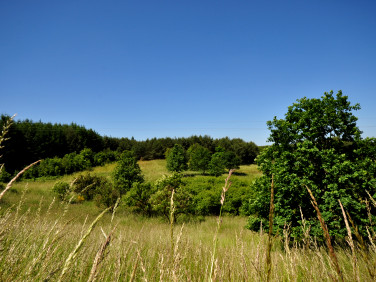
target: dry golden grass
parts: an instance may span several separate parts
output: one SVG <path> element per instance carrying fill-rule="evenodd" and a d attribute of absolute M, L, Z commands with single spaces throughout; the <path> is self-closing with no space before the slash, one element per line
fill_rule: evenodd
<path fill-rule="evenodd" d="M 244 229 L 247 219 L 243 217 L 221 217 L 220 229 L 217 217 L 209 217 L 203 222 L 188 223 L 183 226 L 176 224 L 171 225 L 158 218 L 146 218 L 133 215 L 120 208 L 114 213 L 106 213 L 93 224 L 102 211 L 90 203 L 72 204 L 62 203 L 52 198 L 51 188 L 56 180 L 16 183 L 5 195 L 0 204 L 0 281 L 54 281 L 60 278 L 65 281 L 207 281 L 211 278 L 215 281 L 264 281 L 268 279 L 267 253 L 270 249 L 270 266 L 269 280 L 274 281 L 332 281 L 337 279 L 337 272 L 326 249 L 315 245 L 315 238 L 304 238 L 310 242 L 311 248 L 292 246 L 287 236 L 274 238 L 271 245 L 267 234 L 257 233 Z M 373 281 L 373 267 L 376 263 L 376 248 L 362 249 L 354 245 L 350 248 L 334 248 L 343 280 Z M 163 160 L 156 163 L 150 162 L 139 162 L 144 171 L 150 170 L 149 181 L 165 173 Z M 256 166 L 242 166 L 232 178 L 242 178 L 253 177 L 258 174 Z M 95 168 L 92 173 L 109 174 L 110 165 L 105 169 Z M 63 179 L 70 182 L 74 176 L 67 176 Z"/>
<path fill-rule="evenodd" d="M 105 214 L 77 249 L 83 237 L 87 234 L 94 216 L 74 215 L 70 210 L 63 216 L 64 205 L 55 202 L 50 210 L 17 213 L 17 207 L 6 210 L 1 209 L 0 223 L 2 227 L 0 234 L 0 278 L 4 281 L 26 280 L 30 281 L 50 279 L 58 280 L 71 253 L 75 252 L 75 257 L 64 272 L 64 281 L 91 280 L 94 266 L 96 281 L 162 281 L 205 281 L 209 279 L 213 252 L 213 239 L 218 222 L 216 217 L 208 218 L 205 222 L 174 226 L 174 252 L 171 251 L 170 225 L 155 218 L 147 219 L 119 213 L 111 224 L 111 213 Z M 268 238 L 267 234 L 259 234 L 243 229 L 247 218 L 235 217 L 224 217 L 218 237 L 217 249 L 213 269 L 213 281 L 266 281 L 265 263 Z M 271 251 L 272 270 L 270 276 L 270 281 L 330 281 L 337 276 L 325 249 L 316 247 L 309 249 L 298 248 L 287 244 L 288 249 L 283 250 L 284 240 L 277 238 L 274 242 Z M 345 281 L 354 280 L 351 249 L 336 249 L 339 264 Z M 370 249 L 369 261 L 365 261 L 359 252 L 355 252 L 358 267 L 360 281 L 372 281 L 368 273 L 366 263 L 376 263 L 376 254 Z M 111 240 L 107 245 L 100 263 L 94 262 L 111 232 Z"/>

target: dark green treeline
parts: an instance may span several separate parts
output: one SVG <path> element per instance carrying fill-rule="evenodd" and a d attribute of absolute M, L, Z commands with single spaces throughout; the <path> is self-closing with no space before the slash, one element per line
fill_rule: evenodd
<path fill-rule="evenodd" d="M 132 151 L 137 159 L 149 160 L 165 158 L 165 153 L 167 149 L 173 147 L 176 143 L 182 145 L 186 150 L 192 145 L 196 143 L 208 148 L 214 154 L 215 148 L 219 146 L 228 151 L 234 152 L 241 160 L 242 164 L 252 164 L 259 151 L 258 146 L 252 142 L 247 142 L 239 138 L 233 139 L 226 138 L 214 139 L 208 136 L 193 136 L 185 138 L 153 138 L 142 141 L 138 141 L 133 138 L 118 138 L 102 136 L 91 129 L 87 129 L 83 126 L 78 125 L 74 123 L 68 124 L 54 124 L 50 123 L 36 122 L 27 119 L 20 121 L 15 121 L 12 125 L 7 135 L 9 139 L 4 143 L 5 147 L 1 153 L 2 157 L 0 162 L 5 164 L 6 171 L 12 174 L 27 165 L 39 159 L 58 157 L 62 157 L 67 154 L 75 152 L 78 153 L 85 148 L 89 148 L 95 153 L 105 150 L 109 150 L 121 152 L 125 150 Z M 6 115 L 1 115 L 0 128 L 9 117 Z"/>

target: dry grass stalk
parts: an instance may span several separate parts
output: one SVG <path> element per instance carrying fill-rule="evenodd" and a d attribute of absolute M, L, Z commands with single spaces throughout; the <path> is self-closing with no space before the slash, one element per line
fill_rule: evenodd
<path fill-rule="evenodd" d="M 159 271 L 160 275 L 159 277 L 159 281 L 163 281 L 164 273 L 165 272 L 164 269 L 164 258 L 163 253 L 158 255 L 160 256 L 159 263 Z"/>
<path fill-rule="evenodd" d="M 139 250 L 138 249 L 138 254 L 140 263 L 141 269 L 144 275 L 143 280 L 146 282 L 148 281 L 147 276 L 146 267 L 144 265 L 141 255 Z"/>
<path fill-rule="evenodd" d="M 274 175 L 272 175 L 271 192 L 270 204 L 269 219 L 269 226 L 268 239 L 266 257 L 266 271 L 267 277 L 266 281 L 270 281 L 271 271 L 272 264 L 271 263 L 271 253 L 272 241 L 273 223 L 275 206 L 274 205 Z"/>
<path fill-rule="evenodd" d="M 363 238 L 360 234 L 357 227 L 348 212 L 346 212 L 349 220 L 352 225 L 354 232 L 355 235 L 358 241 L 358 245 L 360 246 L 361 250 L 361 254 L 363 258 L 366 263 L 366 265 L 369 275 L 371 276 L 372 280 L 375 280 L 376 277 L 375 272 L 375 267 L 371 261 L 368 250 L 364 242 Z M 371 267 L 372 264 L 372 269 Z"/>
<path fill-rule="evenodd" d="M 242 268 L 244 273 L 242 279 L 246 281 L 249 281 L 248 268 L 247 261 L 246 263 L 246 258 L 244 252 L 244 242 L 241 242 L 241 241 L 237 233 L 236 234 L 236 245 L 237 249 L 240 249 L 240 259 L 242 264 Z"/>
<path fill-rule="evenodd" d="M 133 269 L 131 276 L 129 281 L 132 282 L 134 281 L 136 274 L 136 270 L 137 272 L 138 265 L 140 258 L 140 253 L 138 252 L 136 261 L 134 266 Z"/>
<path fill-rule="evenodd" d="M 324 233 L 324 238 L 325 236 L 327 246 L 329 250 L 329 255 L 336 272 L 340 281 L 344 281 L 342 273 L 333 247 L 331 241 L 328 229 L 322 216 L 315 198 L 313 194 L 306 184 L 305 186 L 312 200 L 311 202 L 316 212 L 321 225 L 321 227 Z"/>
<path fill-rule="evenodd" d="M 89 236 L 93 229 L 96 224 L 100 219 L 111 207 L 105 209 L 102 213 L 97 216 L 97 217 L 91 224 L 88 228 L 86 232 L 82 237 L 72 252 L 70 253 L 65 262 L 64 267 L 58 281 L 62 281 L 63 278 L 71 263 L 75 258 L 76 257 L 79 250 L 88 236 Z"/>
<path fill-rule="evenodd" d="M 310 235 L 309 235 L 311 227 L 311 226 L 306 227 L 306 221 L 303 214 L 301 207 L 299 205 L 302 222 L 302 224 L 303 238 L 304 248 L 308 249 L 310 245 L 311 239 Z"/>
<path fill-rule="evenodd" d="M 177 237 L 174 249 L 173 258 L 173 266 L 172 270 L 173 280 L 175 281 L 179 281 L 177 274 L 179 272 L 180 264 L 180 263 L 182 259 L 181 255 L 178 253 L 179 249 L 179 244 L 183 233 L 184 223 L 183 223 L 181 227 L 180 231 Z"/>
<path fill-rule="evenodd" d="M 352 253 L 352 257 L 353 269 L 354 277 L 356 281 L 360 281 L 358 268 L 356 255 L 354 243 L 352 237 L 352 233 L 347 219 L 345 211 L 342 204 L 340 200 L 338 198 L 338 201 L 340 205 L 344 219 L 348 235 L 347 241 L 351 249 Z"/>
<path fill-rule="evenodd" d="M 366 192 L 371 200 L 374 206 L 376 207 L 376 203 L 375 199 L 371 196 L 369 192 L 366 190 Z"/>
<path fill-rule="evenodd" d="M 115 230 L 117 226 L 115 226 L 111 232 L 110 232 L 105 241 L 102 245 L 98 251 L 94 260 L 94 262 L 92 268 L 90 272 L 90 275 L 88 279 L 88 282 L 90 281 L 94 281 L 95 280 L 97 275 L 97 271 L 99 264 L 103 261 L 105 253 L 106 248 L 109 246 L 112 236 L 112 235 Z"/>
<path fill-rule="evenodd" d="M 19 216 L 20 210 L 21 212 L 21 207 L 23 206 L 25 199 L 26 192 L 28 191 L 28 184 L 26 184 L 25 188 L 22 192 L 21 197 L 16 209 L 16 212 L 14 220 L 15 224 L 18 224 L 20 222 Z M 22 219 L 22 216 L 21 217 Z M 17 222 L 18 220 L 18 223 Z"/>
<path fill-rule="evenodd" d="M 230 177 L 235 170 L 236 169 L 231 169 L 226 179 L 225 180 L 225 184 L 222 190 L 220 203 L 221 203 L 220 213 L 218 218 L 216 231 L 215 234 L 213 241 L 213 251 L 211 260 L 211 264 L 209 276 L 209 281 L 213 281 L 214 269 L 214 268 L 216 261 L 216 253 L 218 238 L 219 228 L 220 230 L 222 219 L 222 209 L 224 204 L 226 192 L 227 192 L 231 185 Z"/>
<path fill-rule="evenodd" d="M 376 246 L 373 240 L 373 236 L 371 235 L 368 227 L 366 227 L 367 232 L 369 240 L 371 244 L 373 250 L 376 254 Z M 374 233 L 374 232 L 372 229 L 373 233 Z"/>
<path fill-rule="evenodd" d="M 3 196 L 11 187 L 14 182 L 27 170 L 41 161 L 42 160 L 39 160 L 35 162 L 26 167 L 17 174 L 7 185 L 5 189 L 1 192 L 0 196 L 0 200 L 1 200 Z"/>
<path fill-rule="evenodd" d="M 114 206 L 111 218 L 111 222 L 112 224 L 115 214 L 115 212 L 120 202 L 120 199 L 122 198 L 119 197 L 116 202 Z"/>
<path fill-rule="evenodd" d="M 3 126 L 2 131 L 0 135 L 0 150 L 4 148 L 4 147 L 3 143 L 7 140 L 10 138 L 6 138 L 6 136 L 9 130 L 11 125 L 12 125 L 14 117 L 17 115 L 15 114 L 6 121 Z M 1 155 L 0 158 L 2 157 Z"/>
<path fill-rule="evenodd" d="M 172 258 L 174 255 L 174 219 L 174 214 L 175 210 L 174 201 L 174 195 L 175 191 L 176 190 L 172 189 L 170 203 L 170 232 L 171 248 L 171 252 Z"/>

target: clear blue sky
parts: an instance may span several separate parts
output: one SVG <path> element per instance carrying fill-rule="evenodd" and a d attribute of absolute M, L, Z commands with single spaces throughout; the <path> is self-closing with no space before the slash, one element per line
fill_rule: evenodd
<path fill-rule="evenodd" d="M 269 134 L 265 122 L 276 116 L 281 119 L 290 104 L 303 97 L 321 97 L 325 91 L 341 89 L 351 102 L 360 104 L 362 109 L 355 114 L 359 117 L 358 125 L 366 137 L 376 137 L 376 1 L 328 0 L 211 1 L 207 0 L 99 1 L 92 0 L 36 1 L 2 0 L 0 4 L 0 113 L 17 114 L 19 119 L 58 123 L 77 123 L 104 135 L 118 137 L 134 137 L 139 140 L 155 137 L 184 137 L 207 134 L 215 138 L 226 137 L 242 139 L 264 145 Z"/>

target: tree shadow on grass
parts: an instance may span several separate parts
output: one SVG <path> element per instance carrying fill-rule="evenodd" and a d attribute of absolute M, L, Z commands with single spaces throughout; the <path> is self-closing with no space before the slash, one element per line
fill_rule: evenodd
<path fill-rule="evenodd" d="M 246 176 L 249 174 L 242 172 L 235 172 L 237 171 L 233 172 L 233 175 L 240 176 Z"/>

